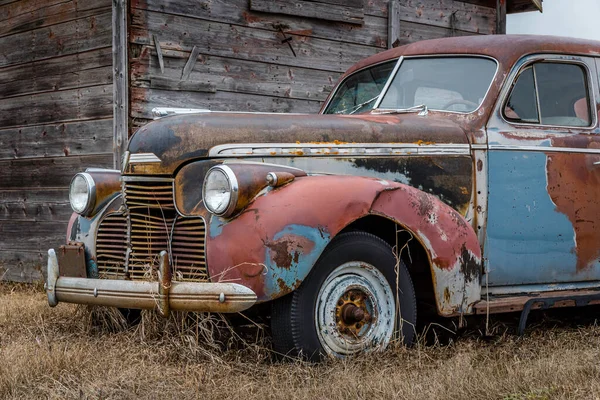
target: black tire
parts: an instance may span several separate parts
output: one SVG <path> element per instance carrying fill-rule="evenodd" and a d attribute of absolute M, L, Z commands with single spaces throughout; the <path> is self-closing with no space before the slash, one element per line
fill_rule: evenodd
<path fill-rule="evenodd" d="M 271 320 L 274 350 L 283 355 L 302 356 L 315 361 L 326 355 L 345 356 L 371 348 L 369 338 L 364 332 L 384 335 L 400 338 L 405 345 L 411 345 L 415 336 L 416 312 L 416 299 L 410 275 L 403 262 L 398 263 L 398 281 L 396 271 L 396 258 L 391 247 L 377 236 L 364 232 L 349 232 L 340 235 L 333 240 L 321 256 L 308 276 L 297 290 L 273 302 Z M 365 346 L 357 350 L 337 352 L 340 343 L 349 343 L 354 347 L 360 340 L 364 339 Z M 373 275 L 374 288 L 379 290 L 370 290 L 371 286 L 359 286 L 364 272 Z M 390 297 L 395 316 L 395 324 L 391 323 L 390 301 L 377 301 L 377 293 L 380 299 Z M 377 318 L 371 318 L 369 310 L 384 310 Z M 345 290 L 339 299 L 335 300 L 338 292 Z M 331 328 L 318 330 L 317 325 Z M 354 302 L 353 293 L 361 300 Z M 364 319 L 354 323 L 362 315 Z M 333 345 L 323 344 L 331 340 Z M 384 316 L 390 316 L 386 323 Z M 400 312 L 396 312 L 398 303 Z M 344 314 L 348 306 L 350 311 Z M 356 314 L 358 308 L 362 309 Z"/>

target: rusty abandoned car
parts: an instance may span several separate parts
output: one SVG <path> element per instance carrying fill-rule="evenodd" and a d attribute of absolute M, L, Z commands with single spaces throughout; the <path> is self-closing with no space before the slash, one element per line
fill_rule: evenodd
<path fill-rule="evenodd" d="M 357 63 L 342 77 L 318 115 L 205 112 L 161 117 L 138 130 L 131 138 L 120 171 L 92 169 L 74 176 L 69 194 L 74 213 L 67 232 L 67 244 L 49 251 L 47 293 L 50 305 L 66 302 L 140 309 L 156 309 L 165 316 L 172 310 L 232 313 L 259 308 L 270 317 L 276 352 L 340 357 L 371 349 L 380 349 L 397 339 L 409 344 L 414 340 L 417 303 L 447 317 L 516 311 L 563 306 L 586 305 L 600 300 L 600 128 L 598 124 L 600 43 L 566 38 L 512 35 L 447 38 L 420 42 L 388 50 Z"/>

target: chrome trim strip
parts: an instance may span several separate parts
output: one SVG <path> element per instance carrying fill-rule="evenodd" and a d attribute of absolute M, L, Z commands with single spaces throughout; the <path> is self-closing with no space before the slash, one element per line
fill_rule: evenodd
<path fill-rule="evenodd" d="M 305 113 L 288 113 L 266 112 L 232 111 L 215 111 L 207 109 L 179 108 L 167 107 L 156 107 L 151 110 L 154 119 L 162 118 L 168 116 L 186 114 L 218 113 L 239 114 L 275 114 L 298 115 L 309 115 Z"/>
<path fill-rule="evenodd" d="M 212 147 L 209 151 L 209 157 L 229 157 L 252 156 L 268 157 L 285 156 L 304 156 L 308 157 L 321 156 L 359 155 L 368 156 L 400 155 L 439 154 L 470 154 L 470 146 L 466 144 L 427 144 L 405 143 L 337 143 L 333 142 L 320 144 L 310 143 L 259 143 L 237 144 L 223 144 Z"/>
<path fill-rule="evenodd" d="M 569 290 L 590 289 L 600 288 L 600 281 L 580 281 L 578 282 L 565 282 L 541 284 L 518 285 L 500 286 L 491 286 L 488 288 L 482 287 L 482 297 L 486 295 L 507 295 L 528 294 L 542 292 L 552 291 Z"/>
<path fill-rule="evenodd" d="M 113 169 L 97 168 L 85 168 L 87 169 L 83 172 L 94 173 L 121 173 L 121 171 L 117 169 Z"/>
<path fill-rule="evenodd" d="M 121 176 L 121 181 L 124 182 L 148 181 L 152 181 L 173 182 L 174 178 L 168 178 L 149 176 L 130 176 L 124 175 L 126 176 Z"/>
<path fill-rule="evenodd" d="M 529 146 L 509 145 L 505 145 L 489 144 L 489 150 L 516 151 L 526 151 L 549 152 L 576 153 L 600 154 L 600 149 L 586 148 L 563 148 L 559 147 L 539 146 Z"/>
<path fill-rule="evenodd" d="M 386 82 L 377 99 L 375 104 L 374 104 L 372 109 L 376 109 L 380 107 L 379 106 L 382 100 L 384 95 L 388 90 L 393 80 L 397 73 L 404 58 L 402 55 L 398 60 Z"/>
<path fill-rule="evenodd" d="M 488 145 L 486 144 L 472 144 L 471 146 L 472 150 L 486 150 L 488 149 Z"/>
<path fill-rule="evenodd" d="M 153 153 L 136 153 L 134 154 L 130 154 L 129 159 L 129 163 L 160 163 L 161 161 L 162 160 Z"/>

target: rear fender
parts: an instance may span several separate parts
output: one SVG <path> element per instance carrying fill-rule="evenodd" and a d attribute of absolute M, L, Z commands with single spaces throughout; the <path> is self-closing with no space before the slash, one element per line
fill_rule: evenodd
<path fill-rule="evenodd" d="M 472 304 L 480 299 L 481 251 L 475 232 L 459 213 L 435 197 L 412 187 L 394 182 L 354 176 L 312 176 L 296 178 L 292 183 L 277 189 L 268 189 L 260 195 L 239 215 L 231 220 L 214 216 L 208 217 L 207 262 L 211 279 L 215 281 L 241 283 L 251 288 L 262 302 L 274 299 L 289 293 L 300 285 L 331 240 L 351 222 L 369 215 L 378 215 L 394 221 L 420 242 L 428 254 L 438 310 L 441 315 L 454 315 L 471 312 Z"/>

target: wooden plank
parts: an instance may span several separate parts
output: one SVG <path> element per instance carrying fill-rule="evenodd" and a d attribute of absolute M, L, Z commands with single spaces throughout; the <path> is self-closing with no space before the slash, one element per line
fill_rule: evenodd
<path fill-rule="evenodd" d="M 84 18 L 55 25 L 0 38 L 0 67 L 5 66 L 25 63 L 48 58 L 76 53 L 109 46 L 111 45 L 111 12 Z"/>
<path fill-rule="evenodd" d="M 54 157 L 84 155 L 88 153 L 103 153 L 112 151 L 113 137 L 112 118 L 104 119 L 26 127 L 19 127 L 0 130 L 0 159 L 13 159 L 43 157 Z"/>
<path fill-rule="evenodd" d="M 113 0 L 112 20 L 113 78 L 113 130 L 114 134 L 113 143 L 113 167 L 117 169 L 121 169 L 121 163 L 122 155 L 125 151 L 129 134 L 128 126 L 129 114 L 129 77 L 128 40 L 127 11 L 128 9 L 126 0 Z"/>
<path fill-rule="evenodd" d="M 72 121 L 84 119 L 95 119 L 112 117 L 113 107 L 112 85 L 102 85 L 37 94 L 4 99 L 0 99 L 0 126 L 5 127 L 36 125 L 66 121 Z"/>
<path fill-rule="evenodd" d="M 309 36 L 317 38 L 333 40 L 341 42 L 367 45 L 382 48 L 387 47 L 387 0 L 365 1 L 365 13 L 374 2 L 378 8 L 382 4 L 386 10 L 378 16 L 365 15 L 364 25 L 359 28 L 355 25 L 347 23 L 295 17 L 281 14 L 277 15 L 249 11 L 248 0 L 173 0 L 169 2 L 167 8 L 163 0 L 131 0 L 132 9 L 148 10 L 163 13 L 163 18 L 167 18 L 171 15 L 176 15 L 255 28 L 271 31 L 278 31 L 280 27 L 287 35 L 296 36 Z"/>
<path fill-rule="evenodd" d="M 43 158 L 0 161 L 0 170 L 4 172 L 0 176 L 0 186 L 3 190 L 10 189 L 35 188 L 46 188 L 67 187 L 75 173 L 82 171 L 86 168 L 98 167 L 99 168 L 112 168 L 113 164 L 113 153 L 107 154 L 96 154 L 81 156 Z"/>
<path fill-rule="evenodd" d="M 506 11 L 507 13 L 506 4 L 507 0 L 496 0 L 496 19 L 495 34 L 506 34 Z"/>
<path fill-rule="evenodd" d="M 43 280 L 47 261 L 47 249 L 37 251 L 29 249 L 3 249 L 0 254 L 0 281 L 26 282 L 29 283 Z M 0 236 L 0 243 L 2 239 Z M 55 246 L 54 242 L 52 245 Z"/>
<path fill-rule="evenodd" d="M 489 8 L 458 1 L 446 0 L 407 0 L 400 3 L 401 20 L 435 26 L 448 28 L 452 27 L 452 13 L 455 16 L 454 27 L 457 30 L 479 33 L 492 34 L 495 30 L 496 15 L 494 10 Z"/>
<path fill-rule="evenodd" d="M 3 221 L 0 225 L 0 250 L 3 254 L 6 249 L 15 249 L 30 250 L 47 251 L 47 248 L 57 246 L 64 243 L 66 238 L 66 230 L 68 221 L 24 221 L 15 220 L 11 221 Z"/>
<path fill-rule="evenodd" d="M 22 65 L 0 68 L 0 99 L 12 96 L 58 90 L 96 84 L 111 84 L 112 55 L 110 46 L 100 49 L 38 61 Z"/>
<path fill-rule="evenodd" d="M 46 0 L 42 1 L 38 0 L 20 0 L 16 1 L 0 2 L 0 22 L 18 17 L 19 15 L 30 14 L 38 10 L 47 9 L 65 2 L 65 0 Z"/>
<path fill-rule="evenodd" d="M 34 222 L 45 221 L 68 222 L 73 211 L 67 198 L 66 202 L 58 203 L 43 203 L 39 204 L 21 203 L 16 202 L 10 203 L 6 203 L 0 202 L 0 224 L 9 221 L 23 221 Z"/>
<path fill-rule="evenodd" d="M 197 46 L 194 46 L 190 54 L 190 56 L 183 70 L 181 79 L 184 80 L 188 79 L 188 78 L 190 74 L 193 69 L 198 57 L 200 50 Z M 164 72 L 164 67 L 162 70 L 163 74 Z"/>
<path fill-rule="evenodd" d="M 110 3 L 101 6 L 100 3 L 107 3 L 105 0 L 97 4 L 96 2 L 82 3 L 72 0 L 71 1 L 59 3 L 48 7 L 37 9 L 33 12 L 19 15 L 0 22 L 0 37 L 14 34 L 70 21 L 80 18 L 101 14 L 110 11 Z M 81 4 L 94 4 L 95 8 L 81 10 Z M 0 16 L 2 12 L 0 9 Z"/>
<path fill-rule="evenodd" d="M 259 61 L 281 65 L 296 66 L 342 72 L 359 60 L 377 52 L 377 48 L 309 37 L 294 41 L 293 45 L 298 56 L 294 56 L 286 44 L 282 44 L 279 32 L 262 30 L 245 27 L 233 27 L 228 24 L 209 22 L 189 17 L 169 16 L 168 27 L 163 14 L 159 13 L 134 9 L 131 16 L 132 24 L 130 31 L 130 41 L 136 44 L 147 45 L 151 44 L 151 33 L 161 32 L 160 40 L 162 49 L 189 51 L 196 45 L 206 54 Z"/>
<path fill-rule="evenodd" d="M 389 4 L 388 21 L 388 48 L 390 49 L 398 46 L 400 38 L 400 9 L 399 4 L 397 0 L 390 0 Z"/>
<path fill-rule="evenodd" d="M 319 3 L 340 5 L 355 8 L 364 8 L 364 5 L 365 1 L 363 0 L 307 0 L 310 1 Z"/>
<path fill-rule="evenodd" d="M 57 75 L 43 75 L 43 70 L 37 70 L 35 79 L 28 80 L 8 80 L 0 83 L 0 91 L 3 99 L 17 96 L 21 96 L 70 89 L 101 85 L 112 84 L 112 70 L 111 66 L 101 67 Z"/>
<path fill-rule="evenodd" d="M 324 101 L 341 74 L 335 72 L 331 72 L 307 68 L 282 66 L 247 60 L 243 60 L 200 54 L 197 62 L 189 77 L 191 81 L 213 85 L 216 90 L 283 97 L 298 99 Z M 131 60 L 131 85 L 137 87 L 149 87 L 151 81 L 162 77 L 176 81 L 185 62 L 186 52 L 171 50 L 166 50 L 164 55 L 165 65 L 165 73 L 161 73 L 152 47 L 144 46 L 137 57 Z"/>
<path fill-rule="evenodd" d="M 454 30 L 454 31 L 449 28 L 446 28 L 402 21 L 401 25 L 400 36 L 400 45 L 404 44 L 413 43 L 418 41 L 439 38 L 443 37 L 460 36 L 477 35 L 477 33 Z"/>
<path fill-rule="evenodd" d="M 250 0 L 250 10 L 255 11 L 290 15 L 298 17 L 304 17 L 344 22 L 360 25 L 364 24 L 364 12 L 363 8 L 348 7 L 343 5 L 327 4 L 302 0 L 279 0 L 275 2 L 268 0 Z"/>
<path fill-rule="evenodd" d="M 316 113 L 320 107 L 320 102 L 285 98 L 279 98 L 239 93 L 235 93 L 218 91 L 214 93 L 190 92 L 137 88 L 132 87 L 130 91 L 131 95 L 131 116 L 135 118 L 152 119 L 151 110 L 155 107 L 173 107 L 202 108 L 217 111 L 264 111 L 283 112 Z"/>
<path fill-rule="evenodd" d="M 216 92 L 216 88 L 214 84 L 206 83 L 205 82 L 189 80 L 185 81 L 160 77 L 151 78 L 150 84 L 150 88 L 155 89 L 161 89 L 183 91 L 214 93 Z"/>

